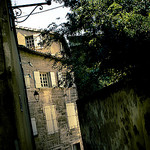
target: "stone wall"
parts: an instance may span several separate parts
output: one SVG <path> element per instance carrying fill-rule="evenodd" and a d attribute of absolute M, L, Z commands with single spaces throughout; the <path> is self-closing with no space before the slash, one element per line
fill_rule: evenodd
<path fill-rule="evenodd" d="M 70 129 L 69 130 L 66 108 L 66 104 L 69 103 L 74 103 L 75 105 L 77 119 L 78 122 L 78 117 L 78 113 L 76 105 L 77 95 L 77 92 L 75 87 L 67 88 L 62 88 L 58 86 L 58 81 L 56 81 L 57 83 L 56 87 L 38 88 L 35 87 L 35 84 L 34 71 L 47 72 L 54 72 L 55 74 L 56 80 L 58 79 L 57 74 L 58 71 L 66 71 L 67 68 L 62 66 L 60 62 L 56 62 L 52 59 L 43 57 L 45 56 L 44 54 L 40 54 L 35 52 L 34 54 L 32 53 L 20 50 L 23 69 L 24 71 L 24 76 L 29 75 L 30 77 L 30 86 L 27 90 L 28 100 L 30 110 L 30 114 L 31 118 L 35 118 L 37 130 L 37 135 L 34 137 L 36 145 L 36 149 L 39 150 L 52 150 L 50 149 L 56 150 L 58 149 L 65 150 L 63 149 L 72 150 L 73 145 L 79 143 L 81 148 L 81 150 L 83 150 L 82 140 L 81 135 L 80 129 L 79 122 L 76 123 L 78 124 L 76 128 Z M 55 105 L 56 107 L 56 117 L 58 128 L 58 132 L 52 133 L 54 134 L 49 134 L 47 128 L 46 116 L 44 111 L 44 107 L 46 106 L 50 106 L 51 105 Z M 34 96 L 35 89 L 39 94 L 39 100 L 37 101 Z"/>
<path fill-rule="evenodd" d="M 89 98 L 85 98 L 84 100 L 78 101 L 78 108 L 80 124 L 84 147 L 87 150 L 146 150 L 150 150 L 150 96 L 140 87 L 144 87 L 143 85 L 139 87 L 135 86 L 137 82 L 135 82 L 132 87 L 130 83 L 122 84 L 117 84 L 103 89 L 94 95 Z M 139 88 L 143 90 L 139 92 Z"/>

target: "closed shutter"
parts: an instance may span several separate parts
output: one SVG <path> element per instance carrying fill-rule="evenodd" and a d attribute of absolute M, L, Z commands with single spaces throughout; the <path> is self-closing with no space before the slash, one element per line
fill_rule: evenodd
<path fill-rule="evenodd" d="M 41 84 L 40 75 L 39 71 L 34 71 L 34 75 L 35 85 L 36 88 L 41 88 Z"/>
<path fill-rule="evenodd" d="M 51 83 L 52 87 L 56 87 L 56 82 L 55 73 L 54 72 L 50 72 L 51 79 Z"/>
<path fill-rule="evenodd" d="M 45 109 L 45 114 L 46 118 L 47 128 L 48 134 L 53 134 L 54 132 L 53 128 L 53 124 L 52 119 L 50 106 L 45 106 L 44 111 Z"/>
<path fill-rule="evenodd" d="M 55 105 L 50 105 L 52 106 L 45 106 L 44 108 L 46 117 L 46 121 L 47 125 L 48 134 L 52 134 L 58 131 L 58 129 L 56 117 L 56 110 Z"/>
<path fill-rule="evenodd" d="M 31 118 L 31 121 L 33 133 L 34 136 L 38 134 L 37 131 L 36 123 L 35 118 Z"/>
<path fill-rule="evenodd" d="M 26 75 L 24 76 L 25 80 L 25 84 L 27 89 L 30 88 L 30 80 L 29 75 Z"/>
<path fill-rule="evenodd" d="M 75 110 L 75 104 L 73 103 L 68 103 L 66 104 L 67 114 L 69 127 L 70 129 L 78 127 L 77 126 L 77 118 Z"/>
<path fill-rule="evenodd" d="M 57 122 L 56 117 L 56 106 L 55 105 L 51 105 L 51 108 L 52 112 L 51 110 L 53 118 L 54 131 L 57 132 L 58 130 Z"/>

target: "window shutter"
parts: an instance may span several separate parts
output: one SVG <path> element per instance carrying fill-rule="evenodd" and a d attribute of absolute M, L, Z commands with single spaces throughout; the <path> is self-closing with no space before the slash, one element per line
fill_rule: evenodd
<path fill-rule="evenodd" d="M 36 88 L 41 88 L 41 86 L 40 75 L 39 71 L 34 71 L 34 75 L 35 85 Z"/>
<path fill-rule="evenodd" d="M 56 106 L 55 105 L 51 105 L 51 110 L 53 111 L 51 111 L 53 118 L 54 131 L 57 132 L 58 130 L 57 122 L 56 117 Z"/>
<path fill-rule="evenodd" d="M 56 82 L 55 73 L 54 72 L 50 72 L 51 80 L 52 87 L 56 87 Z"/>
<path fill-rule="evenodd" d="M 47 125 L 48 134 L 52 134 L 59 131 L 58 130 L 58 129 L 56 117 L 56 106 L 54 105 L 50 105 L 52 106 L 45 106 L 44 108 L 46 117 L 46 121 Z"/>
<path fill-rule="evenodd" d="M 26 75 L 24 76 L 25 80 L 25 84 L 27 89 L 30 88 L 30 80 L 29 75 Z"/>
<path fill-rule="evenodd" d="M 68 103 L 66 104 L 67 114 L 69 127 L 70 129 L 78 127 L 77 126 L 77 118 L 75 110 L 75 104 L 73 103 Z"/>
<path fill-rule="evenodd" d="M 45 106 L 44 110 L 45 108 L 45 113 L 47 126 L 48 134 L 53 134 L 54 133 L 53 124 L 51 111 L 50 106 Z"/>
<path fill-rule="evenodd" d="M 36 123 L 35 118 L 31 118 L 31 121 L 33 133 L 34 136 L 38 134 L 37 131 Z"/>

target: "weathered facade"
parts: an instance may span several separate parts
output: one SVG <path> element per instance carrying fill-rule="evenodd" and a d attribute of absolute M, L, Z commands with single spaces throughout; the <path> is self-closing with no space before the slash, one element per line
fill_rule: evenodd
<path fill-rule="evenodd" d="M 44 32 L 41 30 L 37 29 L 33 29 L 25 27 L 16 27 L 16 30 L 18 39 L 18 43 L 19 45 L 23 45 L 29 48 L 30 49 L 41 52 L 51 54 L 53 56 L 61 57 L 62 45 L 58 40 L 58 42 L 54 42 L 50 45 L 52 46 L 43 46 L 41 32 Z"/>
<path fill-rule="evenodd" d="M 79 117 L 82 136 L 84 148 L 87 150 L 150 150 L 150 100 L 149 87 L 145 86 L 149 81 L 149 79 L 144 82 L 144 77 L 143 80 L 139 80 L 123 81 L 120 82 L 105 88 L 99 91 L 90 97 L 80 100 L 77 102 L 78 107 Z"/>
<path fill-rule="evenodd" d="M 20 65 L 20 60 L 17 45 L 14 23 L 11 7 L 10 8 L 11 4 L 9 0 L 0 0 L 0 150 L 33 150 L 34 148 L 34 142 L 32 134 L 31 122 L 30 121 L 28 105 L 26 92 L 25 89 L 24 79 L 22 69 Z"/>
<path fill-rule="evenodd" d="M 33 130 L 34 138 L 36 145 L 36 150 L 83 150 L 83 147 L 78 118 L 78 113 L 76 105 L 76 100 L 78 99 L 77 92 L 76 88 L 74 84 L 71 87 L 65 86 L 67 82 L 66 77 L 67 72 L 69 71 L 67 67 L 62 66 L 61 61 L 55 61 L 54 57 L 49 55 L 49 51 L 46 54 L 44 50 L 37 51 L 29 49 L 24 47 L 20 47 L 21 60 L 24 72 L 24 75 L 26 83 L 27 92 L 31 118 Z M 59 52 L 61 47 L 58 43 L 51 44 L 55 47 L 55 53 Z"/>

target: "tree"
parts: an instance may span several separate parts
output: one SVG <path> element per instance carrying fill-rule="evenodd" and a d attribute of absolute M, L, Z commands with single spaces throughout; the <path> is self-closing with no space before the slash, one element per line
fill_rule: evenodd
<path fill-rule="evenodd" d="M 150 0 L 101 0 L 87 1 L 83 0 L 78 2 L 76 1 L 71 5 L 72 11 L 68 16 L 68 22 L 59 26 L 59 27 L 51 23 L 49 30 L 53 30 L 57 33 L 55 39 L 59 34 L 59 38 L 65 36 L 69 39 L 72 44 L 70 53 L 67 53 L 69 57 L 64 62 L 72 66 L 72 69 L 75 73 L 76 81 L 79 93 L 81 97 L 85 95 L 91 94 L 101 88 L 109 85 L 121 79 L 130 74 L 135 70 L 140 70 L 142 68 L 145 72 L 149 64 L 149 51 L 146 49 L 149 47 L 150 39 Z M 70 3 L 66 1 L 66 4 L 69 5 Z"/>

